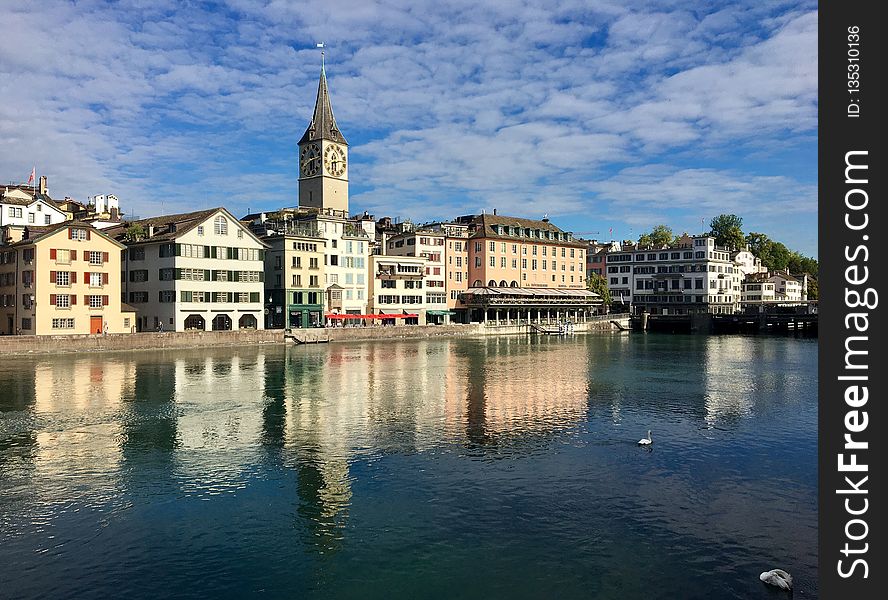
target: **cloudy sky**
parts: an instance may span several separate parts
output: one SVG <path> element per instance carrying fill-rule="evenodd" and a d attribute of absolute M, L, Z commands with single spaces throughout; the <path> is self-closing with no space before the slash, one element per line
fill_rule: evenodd
<path fill-rule="evenodd" d="M 320 68 L 319 41 L 327 43 L 327 71 L 336 119 L 350 144 L 350 211 L 427 221 L 498 208 L 501 214 L 540 218 L 546 213 L 558 225 L 590 238 L 634 238 L 660 222 L 693 234 L 718 213 L 742 215 L 746 231 L 759 231 L 816 257 L 817 2 L 732 2 L 552 0 L 264 1 L 118 0 L 0 2 L 4 36 L 0 58 L 0 141 L 0 180 L 23 183 L 35 164 L 56 197 L 115 193 L 131 215 L 146 216 L 224 205 L 237 215 L 297 204 L 297 143 L 310 119 Z"/>

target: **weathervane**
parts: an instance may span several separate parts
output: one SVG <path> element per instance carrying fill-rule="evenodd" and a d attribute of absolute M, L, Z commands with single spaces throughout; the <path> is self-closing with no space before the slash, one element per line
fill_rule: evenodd
<path fill-rule="evenodd" d="M 324 42 L 316 43 L 316 47 L 321 49 L 322 65 L 322 70 L 326 69 L 325 68 L 325 53 L 324 49 L 326 46 Z"/>

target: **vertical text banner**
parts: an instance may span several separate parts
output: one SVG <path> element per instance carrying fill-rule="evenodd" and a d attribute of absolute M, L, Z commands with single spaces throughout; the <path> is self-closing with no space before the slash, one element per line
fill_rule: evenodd
<path fill-rule="evenodd" d="M 819 295 L 819 515 L 820 596 L 825 599 L 858 599 L 884 597 L 888 571 L 885 553 L 886 474 L 885 456 L 888 451 L 885 410 L 888 364 L 881 349 L 888 345 L 883 308 L 888 238 L 883 207 L 888 166 L 885 150 L 885 113 L 888 108 L 883 81 L 888 62 L 888 26 L 877 16 L 877 2 L 821 2 L 819 18 Z"/>

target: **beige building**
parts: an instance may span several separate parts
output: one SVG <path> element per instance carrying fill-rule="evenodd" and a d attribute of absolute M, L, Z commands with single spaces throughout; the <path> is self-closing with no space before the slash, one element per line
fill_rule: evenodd
<path fill-rule="evenodd" d="M 466 309 L 460 300 L 460 294 L 464 293 L 469 287 L 469 255 L 468 248 L 469 226 L 464 223 L 455 223 L 444 222 L 433 224 L 429 226 L 432 230 L 442 232 L 445 240 L 444 255 L 446 280 L 447 308 L 450 312 L 449 319 L 453 322 L 466 322 Z"/>
<path fill-rule="evenodd" d="M 391 319 L 383 320 L 383 324 L 425 324 L 427 312 L 430 306 L 426 301 L 425 288 L 425 273 L 428 261 L 425 257 L 371 255 L 369 259 L 370 271 L 370 282 L 368 312 L 372 314 L 392 314 Z M 393 316 L 407 314 L 416 316 L 403 317 Z"/>
<path fill-rule="evenodd" d="M 290 222 L 291 227 L 278 232 L 274 231 L 261 238 L 268 246 L 265 259 L 266 328 L 291 328 L 324 327 L 324 278 L 326 241 L 315 228 L 299 228 L 297 223 Z"/>
<path fill-rule="evenodd" d="M 135 325 L 135 311 L 121 302 L 121 250 L 125 247 L 107 235 L 80 221 L 70 221 L 44 228 L 4 229 L 4 245 L 0 246 L 0 330 L 5 334 L 32 335 L 130 333 Z"/>

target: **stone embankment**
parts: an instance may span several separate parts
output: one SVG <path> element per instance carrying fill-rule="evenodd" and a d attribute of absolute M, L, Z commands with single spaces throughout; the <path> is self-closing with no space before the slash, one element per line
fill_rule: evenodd
<path fill-rule="evenodd" d="M 17 336 L 0 336 L 0 355 L 48 354 L 183 348 L 285 343 L 285 334 L 284 330 L 240 330 L 236 331 L 201 331 L 99 335 Z M 310 337 L 316 338 L 321 333 L 331 342 L 339 342 L 396 339 L 528 334 L 528 326 L 523 324 L 453 324 L 447 325 L 375 327 L 346 327 L 321 330 L 302 330 Z M 574 332 L 619 330 L 621 321 L 601 318 L 590 322 L 574 324 Z M 293 335 L 298 337 L 301 330 L 294 330 Z M 628 328 L 628 318 L 625 324 Z"/>

